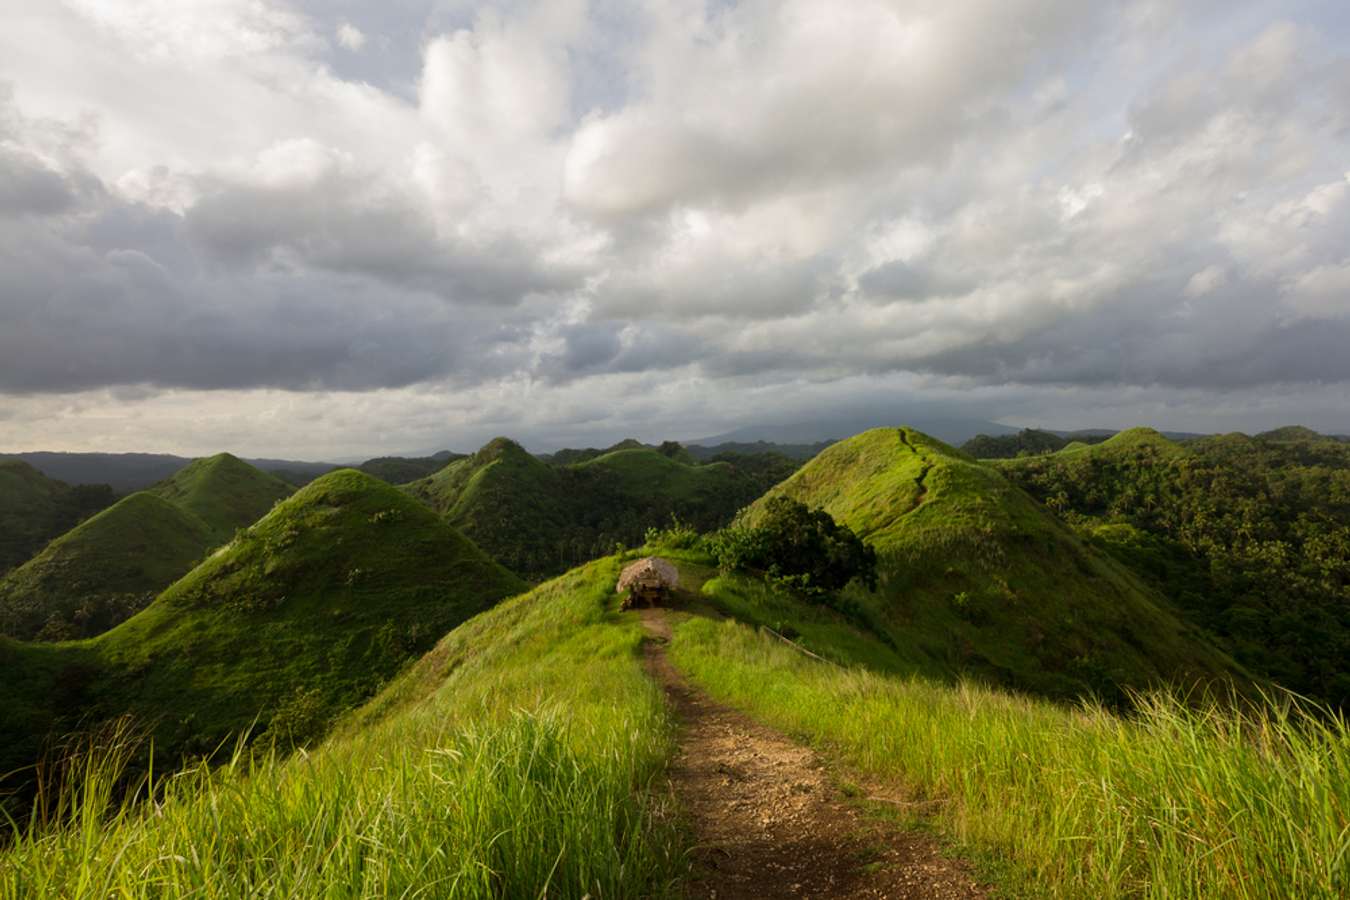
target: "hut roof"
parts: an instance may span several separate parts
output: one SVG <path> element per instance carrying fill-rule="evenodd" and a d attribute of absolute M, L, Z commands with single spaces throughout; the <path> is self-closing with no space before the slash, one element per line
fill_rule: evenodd
<path fill-rule="evenodd" d="M 677 568 L 669 561 L 656 557 L 647 557 L 634 562 L 623 569 L 618 580 L 617 591 L 621 592 L 635 586 L 642 587 L 661 587 L 673 589 L 678 586 L 679 577 Z"/>

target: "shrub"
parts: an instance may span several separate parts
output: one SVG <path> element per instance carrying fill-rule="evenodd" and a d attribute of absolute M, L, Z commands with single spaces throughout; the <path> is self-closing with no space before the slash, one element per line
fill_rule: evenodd
<path fill-rule="evenodd" d="M 838 523 L 823 509 L 812 509 L 784 495 L 768 500 L 762 520 L 756 526 L 734 526 L 723 530 L 712 541 L 713 550 L 723 570 L 750 568 L 762 570 L 781 585 L 806 596 L 818 599 L 840 589 L 856 578 L 869 589 L 876 589 L 876 552 L 846 526 Z"/>

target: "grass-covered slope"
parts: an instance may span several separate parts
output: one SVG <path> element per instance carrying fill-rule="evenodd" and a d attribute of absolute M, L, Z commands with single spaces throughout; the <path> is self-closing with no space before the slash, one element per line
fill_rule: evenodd
<path fill-rule="evenodd" d="M 190 570 L 210 549 L 228 541 L 236 530 L 254 522 L 294 489 L 279 480 L 227 454 L 197 460 L 150 489 L 129 496 L 52 541 L 41 553 L 0 581 L 0 632 L 19 639 L 60 640 L 90 637 L 104 631 L 146 606 L 157 593 Z"/>
<path fill-rule="evenodd" d="M 248 730 L 298 742 L 322 733 L 336 712 L 361 701 L 453 626 L 522 588 L 522 583 L 422 505 L 373 477 L 345 469 L 320 478 L 294 495 L 174 584 L 138 614 L 95 639 L 51 646 L 11 643 L 0 648 L 0 715 L 42 725 L 28 701 L 61 690 L 66 702 L 47 706 L 50 722 L 0 751 L 0 772 L 31 760 L 35 745 L 46 731 L 127 714 L 154 725 L 157 752 L 169 762 L 186 753 L 209 753 L 223 738 Z"/>
<path fill-rule="evenodd" d="M 946 675 L 971 672 L 998 684 L 1062 697 L 1091 691 L 1115 700 L 1123 689 L 1168 681 L 1210 680 L 1234 674 L 1233 663 L 1122 565 L 1085 542 L 996 470 L 912 429 L 872 429 L 827 449 L 764 498 L 780 493 L 825 510 L 876 548 L 881 582 L 876 593 L 850 586 L 841 602 L 885 637 L 897 655 L 916 670 Z M 745 513 L 752 522 L 763 504 L 762 499 Z"/>
<path fill-rule="evenodd" d="M 1072 525 L 1082 537 L 1131 566 L 1204 628 L 1220 636 L 1241 663 L 1291 689 L 1343 707 L 1350 704 L 1350 478 L 1350 445 L 1296 427 L 1254 436 L 1228 434 L 1175 443 L 1148 429 L 1131 429 L 1098 446 L 1048 456 L 1000 462 L 1000 470 Z"/>
<path fill-rule="evenodd" d="M 72 527 L 82 518 L 111 505 L 113 498 L 111 489 L 104 485 L 83 485 L 73 487 L 63 482 L 49 478 L 24 461 L 13 459 L 0 459 L 0 575 L 31 558 L 51 539 Z"/>
<path fill-rule="evenodd" d="M 167 479 L 151 487 L 148 491 L 198 518 L 210 528 L 214 540 L 221 543 L 231 538 L 236 530 L 257 521 L 278 501 L 290 495 L 294 489 L 283 481 L 250 465 L 226 452 L 207 458 L 197 459 Z"/>
<path fill-rule="evenodd" d="M 997 896 L 1072 898 L 1313 898 L 1337 900 L 1350 892 L 1346 823 L 1350 820 L 1350 735 L 1344 722 L 1284 704 L 1241 712 L 1228 708 L 1193 708 L 1169 694 L 1148 694 L 1126 718 L 1095 705 L 1075 707 L 970 684 L 948 685 L 887 674 L 869 663 L 886 652 L 859 634 L 813 630 L 814 647 L 844 663 L 868 662 L 868 667 L 824 664 L 738 622 L 693 617 L 675 627 L 671 661 L 713 696 L 825 751 L 843 774 L 867 786 L 853 791 L 883 815 L 938 832 L 974 859 L 999 888 Z M 781 595 L 772 602 L 784 628 L 793 623 L 805 630 L 823 614 Z M 710 584 L 714 600 L 726 594 L 727 584 Z"/>
<path fill-rule="evenodd" d="M 442 451 L 428 457 L 381 457 L 369 459 L 357 466 L 359 470 L 392 484 L 402 484 L 426 477 L 436 472 L 452 461 L 463 458 L 463 454 Z"/>
<path fill-rule="evenodd" d="M 613 612 L 618 563 L 611 557 L 511 599 L 461 625 L 318 748 L 284 762 L 273 759 L 171 778 L 155 802 L 109 815 L 106 804 L 88 803 L 65 829 L 25 832 L 6 850 L 0 838 L 0 896 L 265 897 L 609 898 L 678 896 L 672 887 L 684 858 L 658 782 L 672 745 L 659 690 L 642 674 L 637 621 Z M 410 513 L 402 523 L 379 523 L 395 532 L 416 525 L 423 552 L 434 549 L 433 524 Z M 389 496 L 370 494 L 374 511 L 392 508 Z M 103 769 L 101 779 L 81 783 L 96 786 L 117 772 Z M 307 515 L 319 515 L 327 502 L 309 505 Z"/>
<path fill-rule="evenodd" d="M 432 476 L 408 485 L 407 490 L 443 514 L 445 518 L 510 569 L 532 576 L 554 572 L 610 552 L 615 543 L 640 544 L 647 528 L 667 524 L 672 514 L 701 528 L 718 528 L 763 488 L 753 477 L 725 463 L 692 465 L 647 448 L 620 449 L 573 465 L 555 465 L 542 461 L 508 439 L 498 437 L 472 456 L 452 462 Z"/>
<path fill-rule="evenodd" d="M 212 531 L 201 519 L 150 493 L 142 492 L 130 495 L 51 542 L 41 553 L 0 580 L 0 633 L 24 640 L 60 640 L 97 634 L 145 607 L 159 590 L 193 567 L 213 543 Z"/>

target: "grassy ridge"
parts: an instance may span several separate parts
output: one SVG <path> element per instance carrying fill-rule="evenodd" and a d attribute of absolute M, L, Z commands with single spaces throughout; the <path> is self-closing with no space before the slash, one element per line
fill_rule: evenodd
<path fill-rule="evenodd" d="M 446 519 L 510 569 L 529 576 L 554 573 L 612 551 L 614 543 L 640 544 L 647 528 L 668 524 L 672 514 L 706 530 L 721 526 L 763 490 L 764 484 L 726 463 L 691 465 L 646 448 L 621 449 L 571 465 L 553 465 L 542 461 L 508 439 L 497 438 L 468 458 L 454 461 L 430 477 L 407 485 L 405 489 L 443 514 Z"/>
<path fill-rule="evenodd" d="M 113 502 L 112 490 L 105 485 L 82 485 L 73 487 L 63 482 L 49 478 L 28 463 L 15 459 L 0 459 L 0 575 L 30 558 L 40 550 L 46 542 L 75 525 L 82 517 L 96 513 Z"/>
<path fill-rule="evenodd" d="M 617 563 L 604 560 L 500 605 L 459 627 L 320 749 L 287 761 L 256 759 L 249 775 L 243 761 L 212 773 L 200 768 L 169 783 L 152 813 L 145 807 L 109 814 L 96 789 L 115 773 L 98 767 L 70 797 L 75 804 L 92 797 L 69 827 L 56 831 L 26 830 L 0 859 L 0 896 L 160 897 L 420 896 L 454 898 L 663 896 L 680 872 L 677 836 L 651 787 L 670 751 L 669 728 L 658 692 L 639 668 L 637 623 L 617 623 L 609 612 Z"/>
<path fill-rule="evenodd" d="M 1343 707 L 1350 706 L 1350 676 L 1344 663 L 1350 656 L 1350 445 L 1296 427 L 1253 437 L 1235 434 L 1196 439 L 1179 445 L 1148 429 L 1131 429 L 1096 447 L 999 463 L 999 470 L 1055 511 L 1091 543 L 1129 564 L 1196 623 L 1220 637 L 1242 665 L 1295 691 Z"/>
<path fill-rule="evenodd" d="M 254 523 L 275 504 L 292 493 L 293 488 L 281 480 L 254 467 L 227 453 L 222 453 L 211 457 L 195 460 L 167 479 L 147 489 L 148 493 L 158 496 L 204 522 L 211 530 L 213 540 L 218 544 L 229 540 L 237 529 Z"/>
<path fill-rule="evenodd" d="M 52 541 L 41 553 L 0 580 L 0 632 L 25 640 L 68 640 L 98 635 L 145 607 L 157 593 L 188 572 L 211 548 L 227 542 L 237 530 L 253 523 L 293 490 L 286 484 L 226 453 L 192 462 L 167 480 L 129 496 Z"/>
<path fill-rule="evenodd" d="M 0 580 L 0 632 L 23 639 L 56 640 L 101 633 L 146 606 L 158 591 L 192 568 L 212 542 L 212 531 L 203 520 L 146 491 L 130 495 L 51 542 L 41 553 Z"/>
<path fill-rule="evenodd" d="M 128 714 L 150 724 L 161 766 L 175 766 L 183 755 L 209 754 L 223 741 L 246 730 L 275 737 L 286 744 L 305 742 L 325 732 L 336 713 L 364 700 L 454 626 L 525 586 L 418 502 L 368 475 L 347 469 L 320 478 L 291 497 L 157 597 L 150 607 L 94 639 L 55 645 L 8 643 L 0 646 L 0 728 L 11 738 L 0 746 L 0 773 L 32 762 L 46 733 Z"/>
<path fill-rule="evenodd" d="M 768 497 L 781 493 L 828 512 L 875 547 L 881 584 L 875 593 L 851 585 L 840 602 L 884 637 L 897 657 L 913 671 L 949 678 L 966 672 L 993 683 L 1060 697 L 1092 693 L 1113 701 L 1124 700 L 1123 689 L 1167 682 L 1241 678 L 1241 672 L 1198 628 L 1181 620 L 1165 601 L 1122 565 L 1084 541 L 991 466 L 975 462 L 942 443 L 911 429 L 876 429 L 831 446 L 745 512 L 752 523 Z"/>
<path fill-rule="evenodd" d="M 1128 721 L 1099 708 L 1068 708 L 967 684 L 956 687 L 821 664 L 736 623 L 694 619 L 677 626 L 671 652 L 673 662 L 714 696 L 827 749 L 872 780 L 902 784 L 924 801 L 910 808 L 931 811 L 935 825 L 985 859 L 998 859 L 999 881 L 1012 892 L 1054 897 L 1263 898 L 1271 897 L 1340 898 L 1350 890 L 1350 732 L 1343 721 L 1309 717 L 1285 707 L 1245 715 L 1189 708 L 1164 694 L 1146 697 Z"/>

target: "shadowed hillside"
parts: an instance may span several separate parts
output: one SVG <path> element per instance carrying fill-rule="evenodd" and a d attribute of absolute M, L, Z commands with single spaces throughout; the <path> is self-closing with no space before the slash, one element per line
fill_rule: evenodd
<path fill-rule="evenodd" d="M 97 639 L 52 645 L 0 642 L 0 731 L 11 737 L 0 751 L 0 773 L 33 761 L 44 735 L 126 714 L 153 725 L 156 753 L 167 764 L 186 754 L 210 754 L 222 740 L 248 730 L 289 743 L 307 741 L 323 733 L 336 713 L 361 701 L 456 624 L 522 588 L 522 583 L 422 505 L 372 477 L 345 469 L 317 479 L 158 596 L 150 606 Z"/>
<path fill-rule="evenodd" d="M 1203 627 L 1218 635 L 1242 664 L 1290 689 L 1343 706 L 1350 702 L 1350 676 L 1344 670 L 1350 654 L 1350 445 L 1292 426 L 1253 437 L 1231 434 L 1176 443 L 1149 429 L 1131 429 L 1098 446 L 1002 463 L 1002 470 L 1097 546 L 1131 566 Z"/>
<path fill-rule="evenodd" d="M 887 639 L 899 657 L 918 670 L 949 674 L 973 672 L 997 684 L 1064 697 L 1089 691 L 1117 700 L 1123 689 L 1169 680 L 1213 679 L 1235 673 L 1231 661 L 1124 567 L 1080 539 L 1000 473 L 919 432 L 902 428 L 872 430 L 830 447 L 773 491 L 825 510 L 876 548 L 881 585 L 874 594 L 854 585 L 847 589 L 839 603 Z M 764 499 L 747 510 L 746 521 L 754 522 Z"/>
<path fill-rule="evenodd" d="M 0 632 L 21 639 L 56 640 L 100 633 L 146 606 L 157 591 L 190 569 L 213 542 L 211 530 L 201 519 L 146 491 L 125 498 L 49 544 L 40 554 L 0 581 Z"/>
<path fill-rule="evenodd" d="M 724 462 L 697 466 L 642 447 L 614 450 L 572 465 L 550 465 L 507 438 L 497 438 L 468 458 L 457 460 L 428 478 L 405 486 L 408 491 L 442 513 L 446 519 L 509 568 L 530 575 L 542 575 L 606 553 L 617 543 L 640 544 L 648 527 L 668 524 L 672 515 L 703 529 L 720 527 L 766 486 L 753 475 Z"/>
<path fill-rule="evenodd" d="M 229 540 L 236 530 L 254 522 L 293 490 L 283 482 L 225 453 L 196 461 L 150 489 L 129 496 L 52 541 L 41 553 L 0 580 L 0 632 L 19 639 L 60 640 L 94 636 L 148 605 L 154 595 L 192 568 L 210 549 Z"/>
<path fill-rule="evenodd" d="M 28 463 L 14 459 L 0 459 L 0 575 L 31 558 L 51 539 L 74 526 L 83 518 L 109 506 L 113 501 L 112 490 L 106 485 L 70 485 L 47 477 Z"/>

